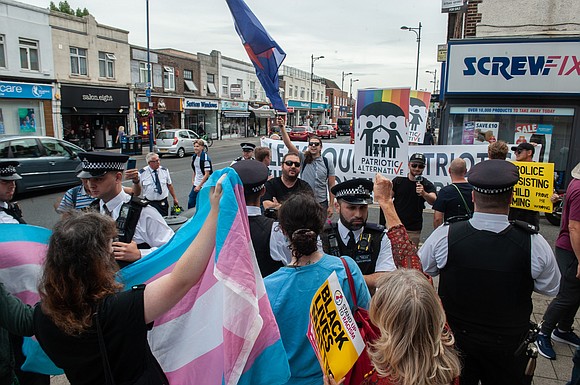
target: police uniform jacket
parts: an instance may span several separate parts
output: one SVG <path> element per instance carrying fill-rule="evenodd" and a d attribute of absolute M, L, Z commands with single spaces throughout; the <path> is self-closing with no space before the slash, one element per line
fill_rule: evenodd
<path fill-rule="evenodd" d="M 18 206 L 11 203 L 5 202 L 0 202 L 0 223 L 5 223 L 24 224 L 26 223 L 22 217 L 22 214 Z"/>
<path fill-rule="evenodd" d="M 173 230 L 168 226 L 163 218 L 155 208 L 147 206 L 142 209 L 134 234 L 133 239 L 138 245 L 145 243 L 151 247 L 147 249 L 140 249 L 142 257 L 147 254 L 168 242 L 174 234 Z M 114 198 L 105 204 L 111 213 L 112 218 L 116 220 L 119 216 L 122 205 L 130 201 L 132 196 L 122 191 Z M 106 214 L 104 207 L 105 203 L 101 200 L 98 200 L 101 215 Z"/>
<path fill-rule="evenodd" d="M 273 218 L 269 218 L 261 214 L 261 210 L 259 207 L 251 206 L 247 206 L 248 217 L 250 228 L 250 233 L 258 264 L 262 277 L 266 277 L 285 265 L 280 261 L 272 259 L 270 251 L 270 243 L 272 228 L 275 221 Z"/>
<path fill-rule="evenodd" d="M 156 190 L 154 171 L 152 168 L 148 166 L 139 170 L 142 188 L 142 196 L 149 201 L 160 201 L 166 199 L 169 194 L 168 186 L 172 184 L 170 174 L 168 169 L 162 166 L 157 169 L 157 173 L 161 187 L 161 195 Z"/>

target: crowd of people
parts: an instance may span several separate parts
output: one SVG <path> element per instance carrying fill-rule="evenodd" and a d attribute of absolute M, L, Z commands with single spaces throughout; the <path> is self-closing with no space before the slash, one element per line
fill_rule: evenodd
<path fill-rule="evenodd" d="M 288 150 L 281 161 L 281 177 L 270 176 L 271 150 L 242 142 L 242 155 L 231 164 L 243 183 L 251 240 L 292 373 L 288 384 L 336 384 L 334 377 L 324 373 L 306 335 L 312 297 L 332 272 L 336 273 L 350 307 L 356 294 L 358 306 L 370 310 L 371 319 L 382 335 L 367 347 L 374 369 L 362 384 L 398 385 L 475 384 L 529 384 L 530 349 L 519 349 L 529 342 L 532 291 L 555 297 L 545 315 L 536 344 L 541 356 L 556 359 L 552 341 L 579 347 L 580 340 L 571 327 L 580 303 L 580 164 L 573 170 L 555 253 L 538 231 L 537 213 L 521 213 L 509 207 L 519 175 L 516 165 L 505 160 L 509 148 L 500 140 L 489 146 L 489 160 L 478 163 L 468 171 L 463 159 L 454 159 L 448 168 L 451 184 L 437 192 L 434 185 L 422 175 L 426 164 L 425 155 L 417 153 L 410 155 L 407 176 L 389 179 L 377 174 L 373 181 L 360 178 L 336 183 L 334 166 L 322 156 L 323 140 L 313 135 L 302 153 L 291 142 L 280 119 L 280 135 Z M 170 274 L 123 292 L 115 277 L 117 271 L 166 244 L 175 234 L 163 218 L 170 214 L 169 194 L 179 206 L 169 170 L 162 166 L 157 153 L 146 154 L 146 167 L 126 169 L 127 155 L 108 152 L 79 153 L 81 164 L 77 175 L 83 184 L 67 191 L 55 208 L 62 217 L 53 230 L 39 286 L 41 301 L 35 308 L 23 304 L 0 286 L 0 385 L 46 383 L 46 376 L 34 383 L 20 369 L 22 336 L 34 335 L 53 362 L 64 370 L 71 384 L 137 383 L 164 384 L 168 383 L 147 342 L 148 325 L 175 305 L 199 279 L 213 252 L 223 176 L 209 194 L 210 212 L 202 228 Z M 0 162 L 0 223 L 25 223 L 26 216 L 11 202 L 15 188 L 17 162 Z M 192 185 L 187 208 L 195 207 L 201 190 L 213 171 L 211 160 L 200 140 L 191 159 Z M 424 203 L 434 206 L 434 232 L 422 239 Z M 518 161 L 530 161 L 535 149 L 520 145 L 512 148 Z M 373 199 L 380 205 L 380 223 L 368 222 L 368 212 Z M 351 293 L 345 267 L 339 258 L 343 258 L 352 274 L 356 293 Z M 580 348 L 574 356 L 579 365 L 571 383 L 580 384 Z M 436 291 L 430 277 L 439 275 L 439 285 Z M 133 181 L 131 188 L 121 186 L 124 179 Z"/>

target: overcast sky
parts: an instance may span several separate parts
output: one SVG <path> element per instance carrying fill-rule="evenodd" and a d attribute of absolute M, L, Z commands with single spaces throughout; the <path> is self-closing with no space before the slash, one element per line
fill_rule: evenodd
<path fill-rule="evenodd" d="M 287 54 L 284 64 L 304 70 L 310 71 L 310 55 L 326 57 L 315 63 L 315 74 L 328 78 L 341 85 L 341 72 L 352 72 L 360 81 L 353 84 L 353 89 L 371 87 L 414 87 L 417 45 L 415 32 L 400 30 L 401 26 L 417 27 L 422 22 L 421 51 L 419 73 L 419 89 L 433 90 L 433 75 L 426 73 L 440 68 L 436 60 L 437 45 L 445 43 L 447 24 L 447 15 L 441 13 L 441 0 L 285 0 L 246 0 L 247 4 L 272 36 Z M 234 29 L 232 17 L 224 0 L 150 0 L 150 48 L 174 48 L 193 53 L 220 50 L 222 55 L 250 62 Z M 146 0 L 68 0 L 72 8 L 87 8 L 99 23 L 128 30 L 130 44 L 146 46 Z M 24 0 L 23 2 L 46 8 L 51 0 Z M 346 77 L 344 89 L 348 91 L 350 82 Z"/>

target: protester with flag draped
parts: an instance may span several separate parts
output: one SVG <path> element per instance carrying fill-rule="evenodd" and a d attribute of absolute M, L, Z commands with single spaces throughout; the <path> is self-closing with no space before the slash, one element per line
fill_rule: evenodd
<path fill-rule="evenodd" d="M 285 52 L 281 48 L 270 36 L 261 23 L 243 0 L 226 0 L 235 22 L 235 27 L 245 49 L 256 70 L 256 74 L 270 101 L 274 109 L 285 112 L 287 111 L 283 100 L 280 95 L 279 86 L 278 70 L 286 56 Z"/>
<path fill-rule="evenodd" d="M 219 204 L 223 192 L 219 181 L 210 194 L 211 209 L 200 231 L 176 264 L 173 271 L 145 285 L 134 285 L 131 290 L 121 292 L 122 285 L 116 281 L 117 265 L 112 252 L 112 242 L 116 234 L 116 223 L 110 218 L 94 212 L 84 213 L 72 213 L 61 220 L 56 226 L 50 240 L 40 287 L 41 304 L 35 308 L 34 319 L 35 335 L 44 350 L 57 366 L 63 368 L 71 384 L 135 383 L 141 381 L 151 384 L 167 384 L 168 380 L 151 352 L 147 340 L 148 325 L 176 305 L 200 279 L 214 250 Z"/>

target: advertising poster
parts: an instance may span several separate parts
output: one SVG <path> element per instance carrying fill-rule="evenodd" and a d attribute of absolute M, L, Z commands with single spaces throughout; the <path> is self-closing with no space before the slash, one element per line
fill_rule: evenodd
<path fill-rule="evenodd" d="M 1 107 L 0 109 L 0 134 L 5 134 L 5 130 L 3 114 Z"/>
<path fill-rule="evenodd" d="M 474 122 L 474 144 L 489 144 L 497 141 L 498 134 L 499 128 L 499 122 Z"/>
<path fill-rule="evenodd" d="M 554 190 L 554 163 L 524 162 L 512 162 L 519 168 L 519 180 L 514 189 L 514 195 L 511 206 L 512 207 L 535 211 L 552 212 L 553 206 L 550 197 Z"/>
<path fill-rule="evenodd" d="M 399 176 L 406 175 L 408 166 L 408 130 L 410 99 L 410 88 L 404 89 L 371 89 L 359 90 L 356 108 L 356 119 L 354 128 L 355 164 L 355 171 L 374 173 L 378 172 L 387 176 Z"/>
<path fill-rule="evenodd" d="M 350 370 L 364 349 L 365 345 L 337 277 L 336 272 L 333 272 L 316 293 L 312 301 L 310 309 L 310 319 L 307 336 L 319 360 L 323 372 L 327 375 L 332 374 L 338 383 Z"/>
<path fill-rule="evenodd" d="M 553 125 L 546 124 L 524 123 L 516 123 L 514 142 L 517 144 L 524 142 L 533 143 L 542 145 L 539 158 L 542 163 L 549 159 L 549 154 L 553 129 Z"/>
<path fill-rule="evenodd" d="M 468 145 L 474 144 L 474 133 L 475 125 L 473 121 L 465 121 L 464 124 L 462 138 L 462 144 L 470 144 Z"/>
<path fill-rule="evenodd" d="M 36 131 L 35 113 L 33 108 L 18 108 L 18 115 L 20 127 L 20 133 L 35 133 Z"/>
<path fill-rule="evenodd" d="M 430 103 L 431 93 L 422 91 L 411 90 L 410 93 L 409 126 L 409 142 L 422 144 L 427 127 L 428 116 Z"/>

